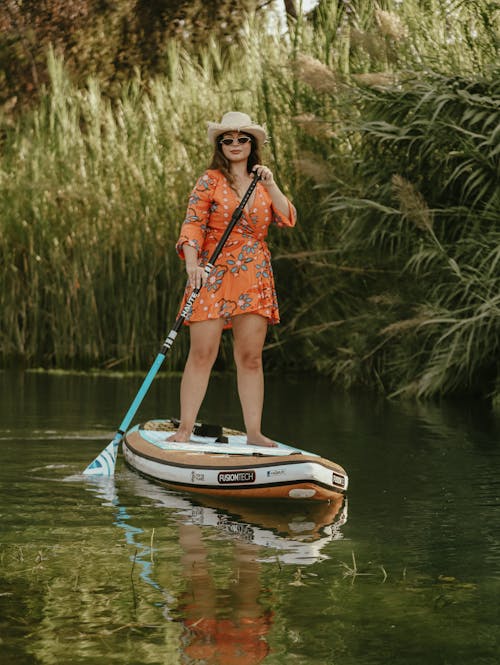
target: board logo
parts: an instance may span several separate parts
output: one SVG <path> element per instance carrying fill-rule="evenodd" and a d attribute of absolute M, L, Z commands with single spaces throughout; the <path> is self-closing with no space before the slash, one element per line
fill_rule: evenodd
<path fill-rule="evenodd" d="M 267 477 L 277 476 L 279 475 L 283 475 L 285 474 L 285 470 L 280 468 L 278 469 L 268 470 L 267 473 Z"/>
<path fill-rule="evenodd" d="M 332 481 L 334 485 L 338 485 L 342 487 L 344 487 L 345 483 L 345 481 L 344 477 L 339 475 L 335 473 L 333 473 L 333 476 Z"/>
<path fill-rule="evenodd" d="M 230 484 L 251 483 L 255 481 L 256 474 L 254 470 L 246 470 L 248 471 L 228 472 L 227 471 L 218 473 L 218 480 L 219 484 L 225 485 Z"/>

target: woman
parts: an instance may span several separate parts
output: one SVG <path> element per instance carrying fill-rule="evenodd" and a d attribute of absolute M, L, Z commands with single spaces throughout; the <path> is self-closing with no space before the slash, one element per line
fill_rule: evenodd
<path fill-rule="evenodd" d="M 193 287 L 203 286 L 188 321 L 190 332 L 190 349 L 181 384 L 181 415 L 179 429 L 169 440 L 183 442 L 189 441 L 199 409 L 206 392 L 211 370 L 217 356 L 223 328 L 232 328 L 238 388 L 248 443 L 265 446 L 276 446 L 274 442 L 260 431 L 264 394 L 264 380 L 262 366 L 262 352 L 268 325 L 280 322 L 269 252 L 265 240 L 269 225 L 294 226 L 297 212 L 276 184 L 271 170 L 261 164 L 260 150 L 267 138 L 265 128 L 253 123 L 247 114 L 231 111 L 224 115 L 220 123 L 208 123 L 208 138 L 214 149 L 212 163 L 195 185 L 189 200 L 187 213 L 177 244 L 177 252 L 185 261 L 188 280 L 182 308 Z M 202 267 L 210 257 L 239 203 L 250 184 L 255 170 L 261 177 L 237 224 L 224 246 L 208 279 Z"/>

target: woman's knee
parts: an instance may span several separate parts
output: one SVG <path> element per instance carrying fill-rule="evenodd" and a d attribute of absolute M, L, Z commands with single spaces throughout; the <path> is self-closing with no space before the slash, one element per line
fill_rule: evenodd
<path fill-rule="evenodd" d="M 267 322 L 265 318 L 259 315 L 251 314 L 243 314 L 233 318 L 234 356 L 237 368 L 254 371 L 262 371 L 262 354 L 267 328 Z"/>
<path fill-rule="evenodd" d="M 234 353 L 235 361 L 237 368 L 249 371 L 262 371 L 262 354 L 260 350 L 248 349 L 240 349 L 235 346 Z"/>
<path fill-rule="evenodd" d="M 211 368 L 215 362 L 218 352 L 218 346 L 210 346 L 206 345 L 202 346 L 198 345 L 191 345 L 188 359 L 194 366 L 202 368 Z"/>
<path fill-rule="evenodd" d="M 217 357 L 219 349 L 223 323 L 219 321 L 206 321 L 193 323 L 190 328 L 190 347 L 188 361 L 194 366 L 201 369 L 211 368 Z"/>

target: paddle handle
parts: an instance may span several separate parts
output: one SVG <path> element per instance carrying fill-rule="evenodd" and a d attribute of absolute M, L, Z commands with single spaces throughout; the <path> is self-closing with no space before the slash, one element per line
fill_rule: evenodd
<path fill-rule="evenodd" d="M 256 172 L 254 172 L 253 178 L 239 205 L 234 212 L 228 225 L 216 246 L 211 256 L 204 269 L 207 279 L 210 274 L 221 251 L 234 227 L 242 215 L 244 209 L 258 182 L 260 175 Z M 186 302 L 173 327 L 164 342 L 160 352 L 165 356 L 168 352 L 174 341 L 182 325 L 191 312 L 193 304 L 197 298 L 203 286 L 199 286 L 194 288 Z"/>
<path fill-rule="evenodd" d="M 239 205 L 234 212 L 230 222 L 220 239 L 207 265 L 213 267 L 228 237 L 235 225 L 242 215 L 244 209 L 257 184 L 258 180 L 260 179 L 260 175 L 256 172 L 254 172 L 252 181 L 250 184 Z"/>

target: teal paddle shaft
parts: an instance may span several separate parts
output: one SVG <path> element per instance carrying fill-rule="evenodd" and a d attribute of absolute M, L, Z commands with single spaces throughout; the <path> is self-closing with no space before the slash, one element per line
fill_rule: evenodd
<path fill-rule="evenodd" d="M 88 465 L 82 474 L 97 476 L 113 476 L 119 444 L 122 439 L 152 383 L 185 320 L 189 315 L 202 287 L 195 287 L 165 340 L 160 351 L 152 365 L 113 439 L 99 455 Z M 244 208 L 253 192 L 260 177 L 256 172 L 248 189 L 233 214 L 229 223 L 204 269 L 207 277 L 211 272 L 218 257 L 231 232 L 243 213 Z"/>

